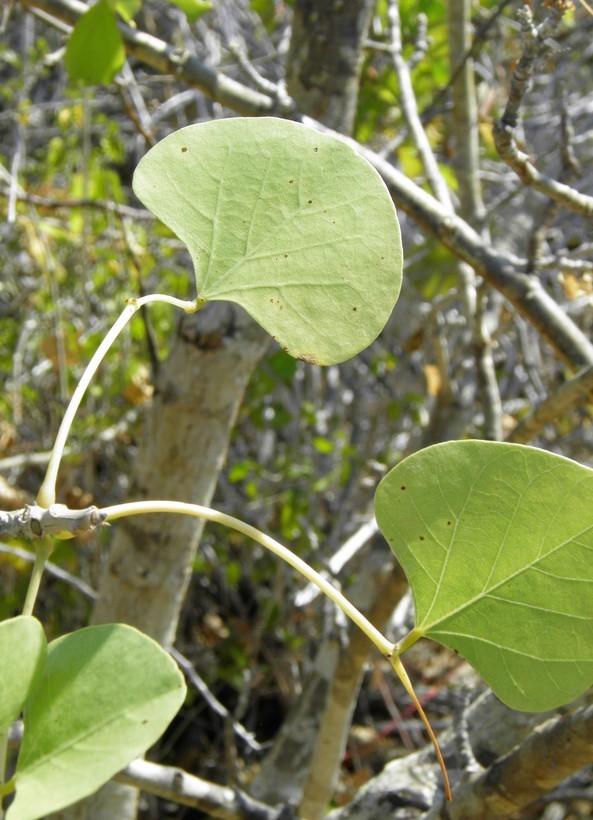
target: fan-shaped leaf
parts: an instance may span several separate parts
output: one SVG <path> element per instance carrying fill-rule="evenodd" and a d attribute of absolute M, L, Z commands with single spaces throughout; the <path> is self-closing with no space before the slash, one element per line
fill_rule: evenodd
<path fill-rule="evenodd" d="M 415 454 L 393 469 L 380 483 L 375 499 L 377 522 L 405 570 L 414 593 L 417 625 L 410 638 L 426 635 L 463 654 L 504 702 L 517 709 L 541 711 L 569 702 L 593 685 L 593 471 L 574 462 L 530 447 L 500 443 L 467 441 L 440 444 Z"/>
<path fill-rule="evenodd" d="M 377 172 L 348 145 L 295 123 L 272 118 L 252 119 L 235 118 L 188 126 L 162 140 L 141 160 L 134 178 L 134 189 L 141 200 L 187 244 L 193 260 L 199 297 L 208 300 L 228 300 L 242 305 L 291 355 L 320 364 L 337 362 L 353 356 L 373 341 L 383 328 L 393 309 L 401 285 L 402 255 L 399 227 L 391 198 Z"/>

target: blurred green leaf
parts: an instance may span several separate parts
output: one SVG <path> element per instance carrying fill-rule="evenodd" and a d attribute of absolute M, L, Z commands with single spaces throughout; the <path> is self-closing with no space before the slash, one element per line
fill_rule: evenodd
<path fill-rule="evenodd" d="M 213 2 L 209 2 L 208 0 L 168 0 L 174 5 L 181 9 L 190 23 L 196 22 L 201 16 L 212 9 L 214 5 Z"/>
<path fill-rule="evenodd" d="M 100 0 L 78 20 L 71 34 L 66 47 L 65 62 L 71 81 L 89 85 L 100 84 L 109 84 L 123 65 L 125 60 L 125 48 L 115 15 L 106 0 Z"/>

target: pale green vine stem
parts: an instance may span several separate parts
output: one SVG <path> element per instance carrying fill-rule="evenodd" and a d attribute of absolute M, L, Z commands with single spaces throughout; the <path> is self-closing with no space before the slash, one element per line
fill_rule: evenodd
<path fill-rule="evenodd" d="M 53 550 L 53 539 L 49 536 L 45 536 L 35 543 L 36 553 L 33 567 L 22 612 L 23 615 L 32 615 L 45 565 Z"/>
<path fill-rule="evenodd" d="M 416 707 L 428 733 L 436 753 L 439 764 L 443 773 L 446 799 L 451 800 L 451 792 L 445 765 L 436 738 L 399 657 L 399 646 L 386 639 L 345 596 L 304 561 L 274 539 L 252 526 L 228 514 L 198 505 L 181 502 L 157 500 L 133 502 L 101 508 L 101 513 L 106 516 L 106 522 L 129 516 L 150 513 L 174 513 L 188 515 L 218 523 L 247 536 L 275 554 L 299 572 L 308 580 L 314 584 L 346 614 L 367 636 L 383 656 L 389 660 Z"/>
<path fill-rule="evenodd" d="M 386 639 L 345 596 L 304 561 L 274 539 L 252 526 L 227 514 L 202 506 L 180 502 L 160 501 L 150 501 L 134 502 L 102 508 L 101 513 L 107 515 L 106 522 L 133 515 L 152 513 L 174 513 L 188 515 L 218 523 L 243 534 L 252 539 L 281 558 L 314 584 L 344 612 L 366 635 L 383 655 L 390 658 L 394 649 L 394 644 Z"/>
<path fill-rule="evenodd" d="M 41 506 L 47 508 L 55 502 L 57 475 L 67 439 L 71 426 L 84 394 L 104 357 L 130 319 L 142 306 L 152 302 L 165 302 L 180 308 L 189 313 L 197 311 L 204 304 L 203 300 L 186 301 L 163 294 L 150 294 L 137 299 L 129 299 L 124 309 L 99 346 L 85 370 L 71 398 L 56 437 L 44 480 L 37 496 L 37 503 Z"/>

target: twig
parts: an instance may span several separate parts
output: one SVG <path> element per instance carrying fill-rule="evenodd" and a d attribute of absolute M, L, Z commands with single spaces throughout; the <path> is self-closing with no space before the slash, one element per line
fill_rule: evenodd
<path fill-rule="evenodd" d="M 99 599 L 98 593 L 83 581 L 55 564 L 53 562 L 47 561 L 45 565 L 45 570 L 50 574 L 81 592 L 84 596 L 93 600 Z M 0 552 L 9 555 L 13 555 L 22 560 L 32 563 L 35 561 L 35 555 L 27 550 L 1 543 L 0 544 Z"/>
<path fill-rule="evenodd" d="M 416 147 L 430 186 L 434 192 L 436 197 L 448 210 L 452 211 L 453 207 L 449 190 L 439 168 L 425 131 L 421 123 L 416 104 L 416 99 L 413 89 L 409 67 L 403 57 L 399 4 L 397 0 L 389 0 L 388 7 L 388 17 L 391 29 L 392 57 L 399 85 L 402 111 Z"/>
<path fill-rule="evenodd" d="M 523 98 L 530 84 L 537 57 L 547 48 L 546 39 L 554 33 L 561 19 L 563 12 L 556 8 L 549 9 L 548 15 L 538 27 L 534 26 L 532 12 L 527 5 L 519 13 L 522 29 L 523 51 L 512 78 L 508 101 L 502 118 L 493 124 L 493 136 L 497 150 L 501 158 L 512 168 L 522 181 L 572 211 L 588 216 L 593 216 L 593 197 L 581 193 L 572 187 L 542 173 L 536 167 L 527 154 L 519 150 L 514 135 Z"/>
<path fill-rule="evenodd" d="M 559 354 L 576 367 L 593 364 L 593 346 L 588 338 L 565 313 L 537 280 L 527 276 L 520 262 L 508 254 L 498 251 L 485 241 L 464 221 L 452 215 L 438 202 L 377 153 L 351 139 L 340 135 L 310 118 L 276 108 L 273 100 L 204 66 L 194 58 L 180 59 L 173 47 L 155 38 L 128 28 L 123 32 L 128 52 L 157 70 L 172 73 L 188 84 L 198 88 L 239 113 L 258 115 L 276 113 L 299 121 L 315 129 L 342 139 L 373 165 L 383 178 L 398 206 L 458 257 L 464 259 L 494 287 L 504 294 L 520 313 L 526 317 Z M 60 19 L 67 19 L 72 25 L 88 7 L 76 0 L 19 0 L 27 8 L 42 8 Z"/>
<path fill-rule="evenodd" d="M 256 820 L 290 820 L 293 813 L 284 808 L 276 809 L 255 800 L 240 790 L 221 786 L 189 774 L 176 767 L 164 766 L 144 760 L 135 760 L 113 778 L 118 782 L 132 786 L 152 794 L 179 804 L 199 809 L 211 817 L 226 820 L 241 820 L 246 817 Z"/>
<path fill-rule="evenodd" d="M 129 219 L 156 221 L 155 216 L 149 210 L 123 205 L 110 201 L 87 198 L 50 198 L 28 193 L 21 189 L 16 192 L 16 199 L 43 208 L 55 210 L 59 209 L 88 208 L 107 211 Z M 4 190 L 0 190 L 0 195 L 7 197 L 9 193 Z"/>
<path fill-rule="evenodd" d="M 522 419 L 507 437 L 506 441 L 516 443 L 527 443 L 536 437 L 548 423 L 550 423 L 563 414 L 568 412 L 586 400 L 593 391 L 593 366 L 584 369 L 563 385 L 530 413 Z"/>
<path fill-rule="evenodd" d="M 248 732 L 240 723 L 233 719 L 232 715 L 228 710 L 215 696 L 187 658 L 174 648 L 170 647 L 168 651 L 178 664 L 191 684 L 202 696 L 210 708 L 218 715 L 224 719 L 231 722 L 233 731 L 255 752 L 261 752 L 263 749 L 262 745 L 256 741 L 252 733 Z"/>
<path fill-rule="evenodd" d="M 32 503 L 19 510 L 7 512 L 0 511 L 0 536 L 19 538 L 24 538 L 32 540 L 50 536 L 64 539 L 91 532 L 106 521 L 107 516 L 96 507 L 92 506 L 79 510 L 72 510 L 62 504 L 53 504 L 46 508 Z"/>

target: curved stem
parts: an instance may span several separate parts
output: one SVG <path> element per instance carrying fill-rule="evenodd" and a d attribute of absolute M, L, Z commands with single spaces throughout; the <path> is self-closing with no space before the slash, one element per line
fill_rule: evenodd
<path fill-rule="evenodd" d="M 243 534 L 252 539 L 281 558 L 314 584 L 328 597 L 363 631 L 382 654 L 391 659 L 395 646 L 382 635 L 349 600 L 330 583 L 304 561 L 274 539 L 252 526 L 224 513 L 198 505 L 180 502 L 159 500 L 151 501 L 134 502 L 102 508 L 100 512 L 106 516 L 107 522 L 128 516 L 149 513 L 174 513 L 188 515 L 218 523 Z"/>
<path fill-rule="evenodd" d="M 36 554 L 34 563 L 22 613 L 24 615 L 32 615 L 45 565 L 53 550 L 53 540 L 50 536 L 45 536 L 36 543 Z"/>
<path fill-rule="evenodd" d="M 403 665 L 397 653 L 390 658 L 390 662 L 409 696 L 412 700 L 426 729 L 433 746 L 443 776 L 446 800 L 451 800 L 452 798 L 449 780 L 446 768 L 438 742 L 426 715 L 416 695 L 411 682 Z"/>
<path fill-rule="evenodd" d="M 56 437 L 44 479 L 36 500 L 40 506 L 47 508 L 55 502 L 55 490 L 58 471 L 68 435 L 76 413 L 86 390 L 106 354 L 120 333 L 131 318 L 143 305 L 156 301 L 165 302 L 181 308 L 187 312 L 194 312 L 204 305 L 204 300 L 186 301 L 162 294 L 150 294 L 138 299 L 129 299 L 124 309 L 99 346 L 85 370 L 70 400 Z"/>

